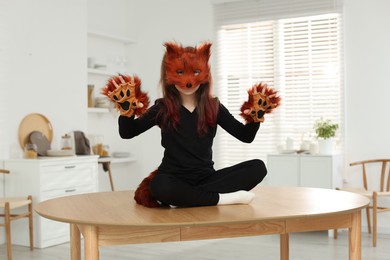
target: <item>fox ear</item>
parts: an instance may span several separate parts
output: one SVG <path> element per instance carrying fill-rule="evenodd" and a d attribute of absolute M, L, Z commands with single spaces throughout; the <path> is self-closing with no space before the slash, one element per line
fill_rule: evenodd
<path fill-rule="evenodd" d="M 177 57 L 181 55 L 183 50 L 182 46 L 173 42 L 167 42 L 163 45 L 166 47 L 166 53 L 168 57 Z"/>
<path fill-rule="evenodd" d="M 207 60 L 209 60 L 211 53 L 211 47 L 212 43 L 206 42 L 208 43 L 203 43 L 202 45 L 197 48 L 197 53 L 203 57 Z"/>

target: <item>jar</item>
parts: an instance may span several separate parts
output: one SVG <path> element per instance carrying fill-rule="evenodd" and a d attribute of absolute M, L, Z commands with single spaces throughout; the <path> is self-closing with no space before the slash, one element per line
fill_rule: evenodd
<path fill-rule="evenodd" d="M 88 84 L 88 107 L 94 107 L 93 97 L 94 85 L 92 84 Z"/>
<path fill-rule="evenodd" d="M 109 155 L 109 145 L 103 145 L 102 154 L 99 155 L 101 156 L 108 157 Z"/>
<path fill-rule="evenodd" d="M 73 149 L 73 145 L 71 136 L 67 134 L 65 134 L 65 135 L 61 137 L 61 149 L 64 150 L 71 150 Z"/>
<path fill-rule="evenodd" d="M 286 139 L 286 149 L 289 150 L 293 150 L 294 148 L 294 142 L 293 138 L 289 137 Z"/>
<path fill-rule="evenodd" d="M 28 143 L 25 145 L 24 152 L 24 158 L 27 159 L 33 159 L 37 158 L 38 154 L 38 149 L 36 144 Z"/>
<path fill-rule="evenodd" d="M 101 135 L 93 135 L 92 137 L 91 135 L 92 147 L 92 151 L 94 155 L 97 155 L 102 156 L 103 154 L 103 145 L 104 137 Z"/>

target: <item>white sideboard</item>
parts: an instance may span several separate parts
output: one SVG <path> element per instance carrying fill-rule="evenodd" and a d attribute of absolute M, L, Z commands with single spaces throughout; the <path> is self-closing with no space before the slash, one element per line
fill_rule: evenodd
<path fill-rule="evenodd" d="M 98 191 L 98 156 L 76 156 L 74 157 L 47 157 L 36 159 L 11 159 L 4 162 L 4 167 L 12 172 L 5 177 L 5 196 L 22 196 L 33 195 L 34 206 L 38 203 L 42 201 L 58 197 Z M 43 248 L 55 245 L 69 241 L 69 225 L 67 224 L 53 221 L 43 218 L 34 213 L 34 243 L 36 248 Z M 29 246 L 28 225 L 27 220 L 20 220 L 12 223 L 12 244 Z"/>
<path fill-rule="evenodd" d="M 275 186 L 291 186 L 312 187 L 333 189 L 337 187 L 342 187 L 342 169 L 343 165 L 341 155 L 317 155 L 295 154 L 271 154 L 267 156 L 267 164 L 268 172 L 266 185 Z"/>

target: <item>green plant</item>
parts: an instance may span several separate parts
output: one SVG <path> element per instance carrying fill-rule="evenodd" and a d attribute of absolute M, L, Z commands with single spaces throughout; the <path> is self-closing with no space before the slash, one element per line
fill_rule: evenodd
<path fill-rule="evenodd" d="M 314 125 L 315 131 L 317 135 L 317 137 L 325 139 L 331 138 L 335 136 L 336 130 L 337 130 L 339 126 L 338 125 L 333 123 L 329 120 L 326 120 L 322 118 L 318 120 L 317 120 Z"/>

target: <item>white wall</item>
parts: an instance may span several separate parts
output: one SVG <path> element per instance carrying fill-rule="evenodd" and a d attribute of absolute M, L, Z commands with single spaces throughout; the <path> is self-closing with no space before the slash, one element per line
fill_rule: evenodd
<path fill-rule="evenodd" d="M 7 23 L 11 28 L 6 51 L 7 69 L 6 74 L 7 90 L 6 94 L 8 103 L 2 105 L 7 111 L 7 138 L 0 143 L 9 148 L 4 157 L 10 156 L 14 157 L 21 156 L 21 149 L 18 142 L 18 127 L 23 117 L 30 113 L 40 113 L 46 116 L 50 121 L 54 130 L 54 136 L 55 140 L 68 131 L 77 129 L 85 130 L 87 126 L 86 119 L 87 114 L 85 109 L 87 100 L 85 91 L 86 79 L 85 71 L 86 63 L 86 1 L 73 0 L 69 1 L 57 1 L 42 0 L 36 1 L 18 0 L 9 2 L 6 6 L 9 17 Z"/>
<path fill-rule="evenodd" d="M 345 153 L 346 163 L 367 159 L 380 158 L 390 158 L 390 111 L 389 107 L 390 89 L 390 18 L 389 14 L 390 8 L 390 0 L 345 0 L 345 44 L 346 78 L 346 149 Z M 361 168 L 357 167 L 352 168 L 347 166 L 348 185 L 362 185 Z M 390 213 L 381 213 L 378 219 L 378 232 L 390 233 Z M 377 183 L 378 178 L 368 178 Z M 383 201 L 389 206 L 389 201 Z M 365 218 L 362 225 L 366 225 Z"/>
<path fill-rule="evenodd" d="M 6 50 L 9 43 L 8 39 L 10 36 L 11 29 L 8 25 L 10 14 L 7 12 L 9 3 L 4 1 L 0 1 L 0 94 L 0 154 L 0 158 L 4 158 L 8 153 L 8 145 L 4 142 L 7 138 L 8 129 L 7 128 L 7 108 L 6 101 L 7 103 L 6 87 L 7 83 L 6 78 L 6 71 L 7 65 L 6 54 Z"/>
<path fill-rule="evenodd" d="M 390 8 L 390 1 L 384 0 L 347 0 L 345 3 L 345 35 L 346 73 L 346 123 L 347 127 L 346 138 L 347 143 L 346 156 L 349 161 L 353 161 L 367 159 L 371 158 L 390 157 L 390 114 L 390 110 L 388 106 L 390 94 L 390 79 L 389 75 L 390 69 L 390 18 L 389 14 Z M 354 176 L 349 173 L 351 181 L 354 181 Z"/>

